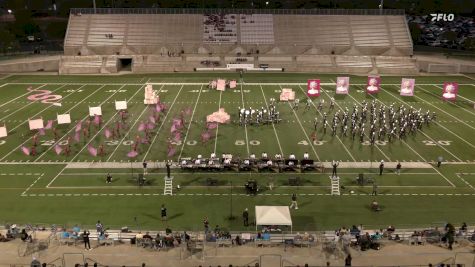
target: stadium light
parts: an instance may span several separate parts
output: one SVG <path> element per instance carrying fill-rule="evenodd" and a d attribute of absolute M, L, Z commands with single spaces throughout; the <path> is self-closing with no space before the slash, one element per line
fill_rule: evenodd
<path fill-rule="evenodd" d="M 383 9 L 383 6 L 384 0 L 380 0 L 379 9 Z"/>
<path fill-rule="evenodd" d="M 6 11 L 10 14 L 12 14 L 12 10 L 10 9 L 9 9 Z"/>

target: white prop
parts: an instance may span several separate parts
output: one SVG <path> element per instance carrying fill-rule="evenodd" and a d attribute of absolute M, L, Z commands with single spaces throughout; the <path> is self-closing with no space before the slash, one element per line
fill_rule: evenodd
<path fill-rule="evenodd" d="M 102 116 L 102 110 L 100 106 L 98 107 L 89 107 L 89 114 L 91 117 L 97 115 Z"/>
<path fill-rule="evenodd" d="M 58 124 L 69 124 L 71 123 L 71 119 L 70 114 L 58 114 L 57 117 Z"/>
<path fill-rule="evenodd" d="M 44 124 L 43 119 L 35 119 L 33 120 L 29 120 L 29 126 L 30 130 L 33 130 L 40 129 L 44 128 Z"/>
<path fill-rule="evenodd" d="M 159 101 L 159 97 L 156 90 L 153 90 L 153 89 L 152 85 L 148 84 L 144 89 L 145 89 L 145 93 L 144 104 L 157 104 Z"/>
<path fill-rule="evenodd" d="M 127 102 L 125 101 L 115 101 L 115 107 L 117 111 L 122 110 L 126 110 L 127 108 Z"/>
<path fill-rule="evenodd" d="M 6 126 L 2 126 L 1 128 L 0 126 L 0 138 L 8 136 L 7 135 L 7 131 Z"/>
<path fill-rule="evenodd" d="M 216 90 L 220 91 L 224 91 L 225 89 L 226 84 L 226 80 L 220 79 L 218 79 L 217 82 L 217 86 Z"/>

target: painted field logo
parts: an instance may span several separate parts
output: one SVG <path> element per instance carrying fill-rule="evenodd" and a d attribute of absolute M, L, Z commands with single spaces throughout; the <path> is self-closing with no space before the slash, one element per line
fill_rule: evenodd
<path fill-rule="evenodd" d="M 433 22 L 436 21 L 453 21 L 455 16 L 454 15 L 454 14 L 435 13 L 434 13 L 429 15 L 433 16 L 432 17 L 431 21 Z"/>
<path fill-rule="evenodd" d="M 62 95 L 53 95 L 51 94 L 52 92 L 48 90 L 41 90 L 29 88 L 27 88 L 28 91 L 33 92 L 38 92 L 35 94 L 31 95 L 27 97 L 28 100 L 33 101 L 41 101 L 41 103 L 52 104 L 56 106 L 61 106 L 61 103 L 58 102 L 58 100 L 62 99 Z"/>

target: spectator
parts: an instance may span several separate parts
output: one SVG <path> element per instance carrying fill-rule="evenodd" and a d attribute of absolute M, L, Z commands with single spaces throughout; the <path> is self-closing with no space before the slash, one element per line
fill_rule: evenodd
<path fill-rule="evenodd" d="M 293 193 L 291 198 L 291 202 L 290 209 L 295 208 L 296 210 L 298 209 L 297 198 L 295 193 Z"/>
<path fill-rule="evenodd" d="M 103 231 L 103 226 L 101 222 L 100 221 L 99 219 L 96 224 L 96 232 L 100 233 L 101 232 Z"/>
<path fill-rule="evenodd" d="M 37 260 L 36 257 L 33 257 L 33 259 L 30 265 L 32 267 L 41 267 L 41 265 L 40 261 Z"/>
<path fill-rule="evenodd" d="M 204 226 L 205 230 L 205 233 L 209 231 L 209 222 L 207 217 L 205 217 L 203 221 Z"/>
<path fill-rule="evenodd" d="M 112 183 L 112 177 L 109 172 L 106 177 L 106 183 Z"/>
<path fill-rule="evenodd" d="M 249 217 L 248 208 L 245 208 L 244 212 L 243 213 L 243 217 L 244 225 L 245 227 L 249 226 Z"/>
<path fill-rule="evenodd" d="M 351 263 L 352 259 L 351 254 L 348 254 L 346 258 L 345 259 L 345 266 L 351 266 Z"/>
<path fill-rule="evenodd" d="M 401 164 L 398 160 L 396 167 L 396 174 L 399 175 L 400 175 L 401 168 Z"/>
<path fill-rule="evenodd" d="M 164 204 L 162 204 L 161 209 L 161 217 L 162 221 L 167 220 L 167 210 Z"/>
<path fill-rule="evenodd" d="M 89 231 L 84 230 L 83 235 L 83 239 L 85 247 L 85 250 L 92 250 L 91 245 L 90 247 Z"/>
<path fill-rule="evenodd" d="M 147 163 L 145 160 L 143 163 L 143 167 L 144 175 L 147 174 Z"/>
<path fill-rule="evenodd" d="M 146 234 L 141 237 L 144 239 L 150 239 L 151 241 L 152 237 L 149 233 L 150 232 L 146 232 Z"/>
<path fill-rule="evenodd" d="M 379 175 L 383 175 L 382 174 L 384 170 L 384 160 L 381 160 L 379 167 Z"/>

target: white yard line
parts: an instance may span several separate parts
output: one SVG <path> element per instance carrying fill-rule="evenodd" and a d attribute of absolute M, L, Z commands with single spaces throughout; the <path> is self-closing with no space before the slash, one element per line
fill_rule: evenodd
<path fill-rule="evenodd" d="M 198 96 L 196 100 L 195 105 L 193 109 L 189 124 L 188 125 L 182 145 L 178 159 L 181 159 L 182 154 L 184 149 L 191 125 L 193 121 L 194 116 L 197 106 L 198 105 L 201 94 L 203 87 L 202 85 L 200 88 L 200 90 Z"/>
<path fill-rule="evenodd" d="M 174 105 L 184 86 L 185 85 L 181 85 L 179 91 L 175 97 L 166 114 L 159 128 L 147 150 L 142 160 L 142 162 L 145 161 L 147 156 L 151 150 L 152 147 L 159 134 L 161 129 L 165 123 L 168 116 L 171 112 L 171 110 Z"/>
<path fill-rule="evenodd" d="M 462 162 L 462 160 L 458 157 L 443 146 L 441 145 L 431 137 L 423 131 L 421 130 L 417 130 L 421 133 L 435 143 L 436 145 L 444 150 L 458 160 Z M 403 101 L 398 98 L 391 93 L 390 93 L 385 90 L 381 90 L 381 91 L 386 93 L 393 97 L 394 98 L 405 105 L 407 104 L 403 102 Z M 378 101 L 384 105 L 386 106 L 384 103 L 377 100 Z M 375 99 L 376 99 L 374 96 L 372 97 Z M 383 89 L 383 87 L 380 88 Z"/>
<path fill-rule="evenodd" d="M 217 147 L 217 143 L 219 127 L 219 123 L 217 123 L 217 125 L 215 137 L 214 150 L 214 154 L 216 154 Z M 218 107 L 218 111 L 221 107 L 222 93 L 224 91 L 220 91 L 219 102 Z"/>
<path fill-rule="evenodd" d="M 250 155 L 249 144 L 248 133 L 247 126 L 245 123 L 244 126 L 245 132 L 246 144 L 248 156 Z M 241 99 L 242 103 L 242 107 L 243 109 L 245 108 L 244 97 L 242 85 L 242 83 L 240 83 Z"/>
<path fill-rule="evenodd" d="M 124 141 L 126 137 L 130 137 L 130 133 L 135 126 L 140 120 L 140 119 L 147 110 L 150 107 L 147 105 L 145 105 L 145 107 L 138 117 L 136 119 L 127 132 L 117 145 L 106 161 L 109 161 Z M 158 91 L 159 94 L 164 86 L 162 85 Z"/>
<path fill-rule="evenodd" d="M 353 161 L 357 161 L 356 160 L 354 157 L 341 140 L 338 136 L 339 135 L 335 135 L 340 143 L 341 143 L 344 148 L 348 154 L 352 159 Z M 312 100 L 312 104 L 317 112 L 321 115 L 319 116 L 323 118 L 323 116 L 319 110 L 318 109 L 314 102 Z M 299 87 L 304 94 L 308 99 L 310 99 L 301 86 L 299 86 Z M 327 95 L 328 96 L 330 95 L 324 91 Z"/>
<path fill-rule="evenodd" d="M 46 185 L 46 188 L 49 188 L 52 183 L 58 178 L 65 169 L 67 165 L 65 165 L 63 169 Z"/>
<path fill-rule="evenodd" d="M 36 180 L 35 178 L 35 181 L 26 188 L 25 191 L 24 191 L 20 194 L 23 196 L 38 182 L 41 178 L 42 176 L 43 178 L 44 174 L 43 172 L 40 176 L 39 174 L 39 178 L 38 176 Z"/>
<path fill-rule="evenodd" d="M 431 165 L 432 169 L 434 170 L 446 180 L 452 187 L 456 187 L 447 177 L 438 171 L 435 167 Z M 404 144 L 412 151 L 422 159 L 426 162 L 427 162 L 421 155 L 402 139 L 401 139 Z M 378 102 L 379 102 L 386 107 L 388 106 L 378 99 L 376 99 L 372 94 L 371 96 Z M 418 130 L 422 133 L 428 138 L 434 141 L 434 139 L 433 139 L 420 130 Z M 447 150 L 445 150 L 453 156 L 458 159 L 458 157 L 457 157 Z M 397 100 L 401 102 L 405 105 L 405 103 L 400 100 L 396 98 Z M 351 96 L 350 97 L 356 101 L 356 99 Z M 360 105 L 361 105 L 358 101 L 356 102 Z"/>
<path fill-rule="evenodd" d="M 297 114 L 290 103 L 291 102 L 287 102 L 288 104 L 288 105 L 296 118 L 300 126 L 302 131 L 307 139 L 307 140 L 315 155 L 319 163 L 321 161 L 319 156 L 315 149 L 315 148 L 312 141 L 307 134 Z M 282 90 L 282 88 L 280 85 L 280 89 Z"/>
<path fill-rule="evenodd" d="M 16 126 L 11 129 L 9 129 L 9 131 L 13 131 L 16 130 L 16 129 L 24 124 L 25 124 L 29 121 L 26 121 L 22 122 Z M 36 115 L 40 114 L 46 110 L 48 110 L 50 108 L 54 107 L 53 105 L 49 105 L 40 111 L 36 113 Z M 61 99 L 64 99 L 77 92 L 77 90 L 78 90 L 84 86 L 82 86 L 76 89 L 74 89 L 74 91 L 68 94 L 64 97 Z"/>
<path fill-rule="evenodd" d="M 272 122 L 272 125 L 277 142 L 279 147 L 280 153 L 281 155 L 285 155 L 282 149 L 281 145 L 277 132 L 275 128 L 274 122 Z M 264 91 L 262 87 L 262 85 L 260 85 L 260 87 L 265 103 L 267 109 L 269 109 L 269 108 Z"/>
<path fill-rule="evenodd" d="M 0 105 L 0 108 L 16 100 L 29 94 L 31 94 L 31 92 L 29 91 L 25 93 L 7 102 Z M 43 84 L 40 86 L 33 89 L 35 90 L 40 89 L 40 88 L 45 86 L 48 84 Z M 0 87 L 2 87 L 8 84 L 5 84 Z"/>
<path fill-rule="evenodd" d="M 97 132 L 93 137 L 89 139 L 89 140 L 83 147 L 79 152 L 77 152 L 75 156 L 68 162 L 70 162 L 74 161 L 89 144 L 95 139 L 112 120 L 117 116 L 118 112 L 117 112 L 112 115 L 110 119 L 106 122 L 104 124 Z M 131 96 L 129 100 L 126 101 L 127 103 L 134 98 L 137 94 L 138 93 L 142 91 L 142 90 L 139 89 Z M 116 92 L 114 92 L 114 94 L 119 91 L 120 90 L 116 90 Z"/>
<path fill-rule="evenodd" d="M 46 153 L 60 142 L 71 132 L 75 129 L 75 124 L 71 129 L 67 131 L 65 135 L 58 139 L 59 140 L 45 150 L 39 157 L 34 160 L 34 162 L 36 162 L 43 157 Z M 65 112 L 64 113 L 66 114 L 82 103 L 97 92 L 101 92 L 99 91 L 106 85 L 102 85 L 102 86 L 96 89 L 94 89 L 94 92 L 83 99 Z M 99 105 L 101 105 L 105 103 L 122 88 L 126 85 L 123 85 L 110 96 Z M 87 115 L 81 119 L 81 121 L 87 118 L 90 115 Z M 22 145 L 28 141 L 27 139 Z"/>
<path fill-rule="evenodd" d="M 467 185 L 472 189 L 475 190 L 475 187 L 473 186 L 468 182 L 464 179 L 463 179 L 461 175 L 463 174 L 459 173 L 456 173 L 456 176 L 460 179 Z"/>

